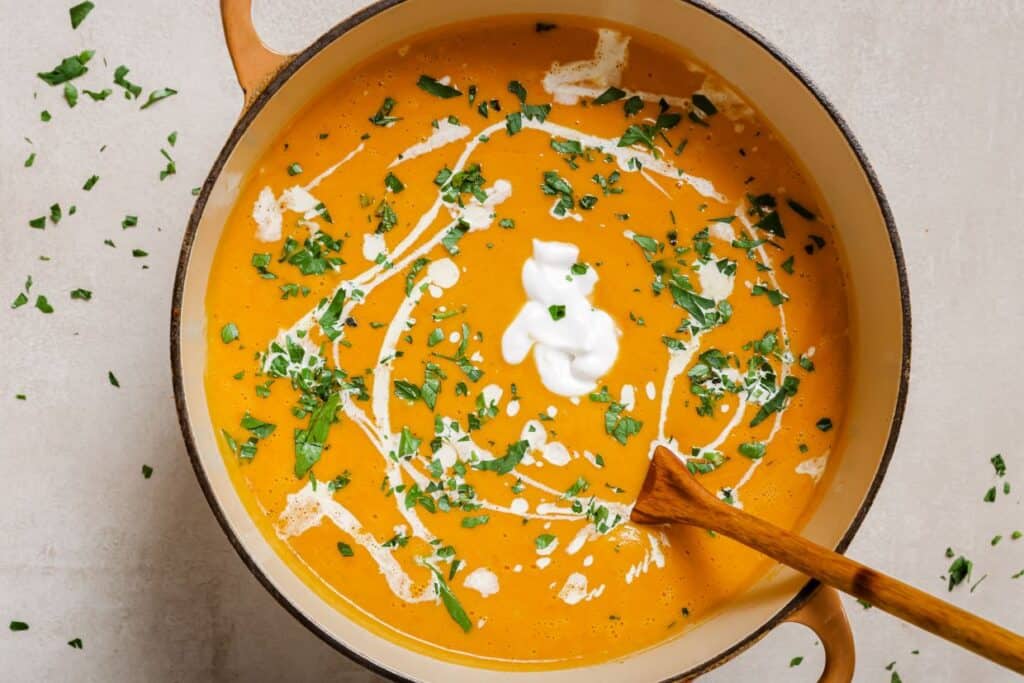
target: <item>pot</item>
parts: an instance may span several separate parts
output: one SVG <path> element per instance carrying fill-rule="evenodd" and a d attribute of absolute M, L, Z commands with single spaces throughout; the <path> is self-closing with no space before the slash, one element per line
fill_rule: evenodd
<path fill-rule="evenodd" d="M 227 45 L 246 99 L 243 112 L 207 177 L 185 232 L 174 288 L 171 323 L 171 355 L 176 404 L 188 454 L 211 508 L 245 564 L 288 611 L 333 647 L 379 673 L 399 680 L 492 681 L 529 678 L 539 681 L 628 680 L 670 680 L 692 678 L 726 662 L 785 620 L 803 623 L 817 631 L 826 651 L 825 681 L 850 681 L 854 664 L 853 636 L 836 594 L 783 567 L 770 572 L 729 607 L 682 636 L 620 660 L 580 668 L 528 673 L 489 671 L 445 661 L 407 649 L 347 619 L 293 573 L 258 530 L 234 488 L 218 447 L 205 396 L 205 295 L 215 248 L 245 176 L 283 127 L 330 82 L 382 47 L 447 23 L 449 16 L 462 20 L 505 14 L 565 13 L 615 21 L 661 36 L 692 52 L 743 93 L 778 130 L 817 182 L 835 220 L 838 241 L 844 246 L 851 322 L 852 378 L 845 431 L 837 447 L 844 451 L 829 490 L 801 533 L 815 542 L 843 552 L 861 523 L 880 484 L 894 448 L 906 398 L 910 353 L 909 291 L 898 237 L 886 200 L 866 159 L 844 122 L 806 77 L 763 38 L 728 15 L 693 0 L 639 0 L 595 3 L 590 0 L 494 0 L 487 2 L 448 0 L 443 15 L 431 0 L 381 0 L 343 21 L 298 55 L 279 55 L 262 44 L 251 22 L 251 0 L 220 0 Z"/>

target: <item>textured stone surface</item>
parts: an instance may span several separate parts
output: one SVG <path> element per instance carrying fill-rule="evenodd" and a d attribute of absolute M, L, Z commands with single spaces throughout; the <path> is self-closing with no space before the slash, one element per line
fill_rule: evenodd
<path fill-rule="evenodd" d="M 0 300 L 11 301 L 29 273 L 57 310 L 47 317 L 31 307 L 0 309 L 5 352 L 0 367 L 0 674 L 4 681 L 372 680 L 289 617 L 244 569 L 207 508 L 183 452 L 172 403 L 166 335 L 172 273 L 192 195 L 232 125 L 241 104 L 213 0 L 104 0 L 77 32 L 69 28 L 66 1 L 0 2 L 0 199 L 3 248 L 0 252 Z M 720 0 L 718 4 L 756 28 L 800 64 L 843 113 L 871 159 L 892 203 L 909 264 L 915 325 L 914 371 L 907 420 L 889 475 L 850 555 L 939 593 L 947 545 L 975 560 L 975 579 L 989 575 L 974 593 L 959 589 L 952 601 L 1022 631 L 1024 580 L 1008 578 L 1024 567 L 1024 541 L 1009 542 L 1009 532 L 1024 525 L 1019 492 L 988 506 L 980 500 L 992 482 L 991 453 L 1004 451 L 1017 491 L 1024 490 L 1024 456 L 1019 447 L 1019 390 L 1024 374 L 1015 357 L 1024 322 L 1018 243 L 1024 89 L 1019 76 L 1024 40 L 1024 4 L 1018 0 L 885 2 Z M 1010 681 L 1010 674 L 848 599 L 859 650 L 858 680 L 888 680 L 891 660 L 905 681 Z M 73 111 L 34 74 L 87 47 L 98 49 L 95 65 L 80 86 L 105 88 L 116 64 L 129 65 L 132 79 L 148 88 L 175 87 L 182 93 L 142 113 L 117 93 L 101 104 L 84 98 Z M 710 679 L 815 681 L 823 656 L 811 633 L 786 625 Z M 362 2 L 349 0 L 257 0 L 257 21 L 270 43 L 282 49 L 298 49 Z M 48 213 L 51 203 L 76 204 L 79 212 L 42 232 L 27 228 L 27 219 Z M 178 130 L 177 175 L 159 183 L 165 136 Z M 67 293 L 80 286 L 94 291 L 92 302 L 70 301 Z M 10 618 L 29 622 L 29 632 L 6 631 Z M 90 194 L 79 189 L 93 172 L 102 178 Z M 125 214 L 139 215 L 138 228 L 121 230 Z M 139 474 L 144 462 L 156 468 L 149 481 Z M 81 652 L 64 644 L 77 636 L 85 642 Z M 109 386 L 107 370 L 115 371 L 122 388 Z M 32 169 L 21 165 L 31 151 L 38 152 Z M 38 117 L 45 107 L 55 118 L 46 125 Z M 133 247 L 148 250 L 148 258 L 132 258 Z M 995 548 L 988 543 L 996 533 L 1007 537 Z M 802 666 L 788 668 L 793 656 L 805 656 Z"/>

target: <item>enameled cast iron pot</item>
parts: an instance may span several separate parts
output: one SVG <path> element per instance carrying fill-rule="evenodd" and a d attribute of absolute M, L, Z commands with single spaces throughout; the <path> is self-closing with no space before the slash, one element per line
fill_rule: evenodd
<path fill-rule="evenodd" d="M 252 26 L 251 0 L 220 0 L 227 45 L 246 98 L 242 114 L 207 177 L 185 233 L 174 289 L 171 325 L 172 370 L 179 419 L 195 472 L 213 511 L 246 565 L 287 610 L 325 641 L 362 664 L 392 678 L 462 683 L 520 679 L 543 681 L 662 680 L 692 678 L 731 659 L 785 619 L 814 627 L 823 642 L 827 660 L 823 680 L 841 682 L 852 678 L 854 654 L 850 628 L 835 593 L 781 566 L 767 575 L 729 607 L 684 636 L 618 661 L 588 667 L 539 673 L 513 674 L 469 668 L 405 649 L 349 620 L 304 584 L 274 552 L 245 509 L 228 476 L 209 416 L 203 380 L 206 361 L 204 301 L 214 252 L 244 178 L 285 125 L 330 82 L 381 48 L 451 21 L 509 14 L 561 13 L 611 20 L 659 35 L 690 51 L 737 87 L 781 133 L 818 184 L 833 215 L 847 263 L 852 343 L 852 386 L 845 429 L 837 446 L 844 453 L 828 493 L 801 533 L 820 544 L 844 551 L 861 523 L 881 482 L 894 447 L 906 397 L 910 351 L 909 293 L 899 241 L 889 208 L 869 165 L 849 130 L 829 103 L 794 65 L 755 33 L 724 13 L 689 0 L 382 0 L 343 21 L 298 55 L 283 56 L 265 48 Z"/>

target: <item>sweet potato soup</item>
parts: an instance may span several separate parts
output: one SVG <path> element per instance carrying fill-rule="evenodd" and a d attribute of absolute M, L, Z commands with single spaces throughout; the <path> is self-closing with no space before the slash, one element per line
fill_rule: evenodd
<path fill-rule="evenodd" d="M 675 48 L 631 30 L 559 17 L 548 22 L 517 17 L 459 26 L 386 49 L 332 85 L 287 127 L 246 180 L 217 250 L 209 287 L 207 393 L 231 478 L 263 533 L 306 583 L 342 612 L 407 647 L 480 666 L 533 669 L 572 666 L 612 659 L 681 635 L 731 601 L 771 567 L 755 553 L 700 529 L 640 528 L 627 521 L 654 447 L 667 445 L 722 499 L 784 527 L 797 528 L 812 510 L 832 468 L 848 383 L 847 307 L 839 250 L 813 184 L 771 128 L 727 83 Z"/>

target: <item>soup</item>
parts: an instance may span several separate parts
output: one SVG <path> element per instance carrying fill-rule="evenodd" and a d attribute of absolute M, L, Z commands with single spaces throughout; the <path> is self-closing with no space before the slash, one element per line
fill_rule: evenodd
<path fill-rule="evenodd" d="M 813 509 L 834 466 L 848 380 L 847 309 L 839 249 L 815 188 L 769 125 L 720 78 L 675 48 L 633 30 L 560 17 L 542 21 L 511 17 L 445 29 L 384 50 L 329 87 L 286 128 L 245 181 L 216 253 L 209 286 L 206 391 L 228 471 L 266 538 L 309 586 L 343 613 L 404 646 L 471 665 L 519 670 L 577 666 L 623 656 L 686 633 L 742 593 L 771 567 L 760 555 L 698 528 L 639 528 L 627 519 L 655 446 L 668 446 L 722 499 L 783 527 L 797 528 Z"/>

